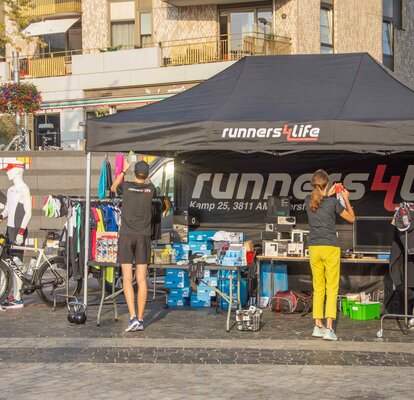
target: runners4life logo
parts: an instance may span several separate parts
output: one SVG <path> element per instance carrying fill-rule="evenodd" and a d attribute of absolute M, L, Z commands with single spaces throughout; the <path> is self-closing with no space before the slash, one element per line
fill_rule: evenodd
<path fill-rule="evenodd" d="M 318 141 L 320 133 L 320 128 L 309 124 L 292 124 L 294 125 L 284 124 L 283 127 L 269 128 L 224 128 L 222 132 L 222 138 L 236 139 L 250 139 L 254 138 L 275 139 L 285 136 L 288 142 Z"/>

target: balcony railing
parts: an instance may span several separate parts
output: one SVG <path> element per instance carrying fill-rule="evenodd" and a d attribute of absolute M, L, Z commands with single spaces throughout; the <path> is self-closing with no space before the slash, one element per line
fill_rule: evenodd
<path fill-rule="evenodd" d="M 20 57 L 20 74 L 23 79 L 25 77 L 30 78 L 39 78 L 46 77 L 70 75 L 72 71 L 72 54 L 81 54 L 81 51 L 72 51 L 68 52 L 62 52 L 50 53 L 29 57 Z"/>
<path fill-rule="evenodd" d="M 32 7 L 28 7 L 26 11 L 26 15 L 33 17 L 37 17 L 54 14 L 67 13 L 71 12 L 82 13 L 82 0 L 32 0 Z"/>
<path fill-rule="evenodd" d="M 147 44 L 144 47 L 161 47 L 162 66 L 173 66 L 238 60 L 245 56 L 291 54 L 291 39 L 272 35 L 266 35 L 258 33 L 244 34 L 222 37 L 207 37 Z M 20 69 L 22 77 L 36 78 L 68 75 L 72 74 L 72 56 L 75 55 L 138 49 L 140 46 L 124 46 L 120 48 L 108 48 L 75 50 L 20 57 Z"/>
<path fill-rule="evenodd" d="M 291 39 L 289 38 L 255 32 L 235 35 L 230 35 L 215 37 L 207 37 L 187 40 L 186 42 L 180 41 L 162 42 L 162 54 L 164 66 L 172 66 L 204 63 L 224 61 L 233 61 L 238 60 L 245 56 L 272 55 L 287 54 L 291 54 Z"/>

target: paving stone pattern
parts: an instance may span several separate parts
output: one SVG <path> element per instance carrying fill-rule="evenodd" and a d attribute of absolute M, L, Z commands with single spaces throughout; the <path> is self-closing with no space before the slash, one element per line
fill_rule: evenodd
<path fill-rule="evenodd" d="M 229 334 L 225 332 L 226 312 L 217 313 L 214 308 L 206 309 L 193 309 L 189 307 L 164 309 L 162 302 L 148 304 L 145 319 L 145 331 L 139 335 L 146 338 L 215 339 L 249 339 L 253 341 L 269 339 L 298 340 L 314 340 L 310 334 L 313 326 L 312 315 L 302 317 L 298 314 L 282 315 L 266 310 L 263 319 L 264 323 L 262 329 L 258 332 L 239 332 L 235 325 Z M 54 312 L 49 308 L 40 304 L 32 304 L 23 309 L 0 313 L 0 337 L 66 337 L 109 338 L 130 337 L 129 333 L 124 332 L 128 319 L 126 305 L 119 305 L 119 321 L 115 321 L 112 306 L 105 306 L 101 319 L 101 327 L 96 326 L 96 319 L 97 307 L 88 307 L 88 322 L 84 325 L 75 325 L 67 323 L 67 309 L 59 309 Z M 389 342 L 413 343 L 414 339 L 414 330 L 405 329 L 403 321 L 385 320 L 384 338 L 380 339 L 376 336 L 379 329 L 379 321 L 354 321 L 339 315 L 335 329 L 340 341 Z"/>
<path fill-rule="evenodd" d="M 117 348 L 83 348 L 63 347 L 65 348 L 40 349 L 36 348 L 32 349 L 26 348 L 0 349 L 0 362 L 19 363 L 43 363 L 59 361 L 65 363 L 148 363 L 179 364 L 258 364 L 281 365 L 333 365 L 388 366 L 414 367 L 414 353 L 392 352 L 394 353 L 370 352 L 293 350 L 285 350 L 221 348 L 167 348 L 145 347 Z"/>
<path fill-rule="evenodd" d="M 414 375 L 414 331 L 393 320 L 386 321 L 383 339 L 376 337 L 380 321 L 352 321 L 340 315 L 336 327 L 339 341 L 330 342 L 310 337 L 313 323 L 311 316 L 289 315 L 278 315 L 267 309 L 264 314 L 264 324 L 260 332 L 240 332 L 234 327 L 229 334 L 225 330 L 226 312 L 218 313 L 213 309 L 196 309 L 186 308 L 164 309 L 161 299 L 148 305 L 145 317 L 145 332 L 124 333 L 128 317 L 125 304 L 119 307 L 120 321 L 114 321 L 112 306 L 105 306 L 100 327 L 96 326 L 97 306 L 88 307 L 88 322 L 84 325 L 68 324 L 66 308 L 54 311 L 39 303 L 34 295 L 26 299 L 28 306 L 23 309 L 0 313 L 0 399 L 112 399 L 200 399 L 204 400 L 231 399 L 343 399 L 350 400 L 373 399 L 378 400 L 412 398 L 410 381 Z"/>

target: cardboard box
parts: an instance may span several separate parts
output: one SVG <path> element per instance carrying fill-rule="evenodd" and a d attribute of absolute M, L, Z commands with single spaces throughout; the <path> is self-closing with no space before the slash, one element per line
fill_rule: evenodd
<path fill-rule="evenodd" d="M 190 231 L 188 235 L 189 239 L 190 242 L 194 242 L 199 241 L 203 242 L 207 241 L 212 237 L 213 237 L 216 232 L 217 231 Z"/>
<path fill-rule="evenodd" d="M 181 269 L 172 269 L 168 268 L 167 270 L 166 268 L 166 277 L 176 277 L 181 278 L 185 276 L 189 277 L 188 273 L 185 271 Z"/>
<path fill-rule="evenodd" d="M 304 256 L 304 245 L 303 241 L 302 243 L 297 242 L 295 243 L 288 243 L 288 256 L 296 256 L 300 257 Z"/>
<path fill-rule="evenodd" d="M 210 251 L 210 255 L 213 248 L 213 243 L 210 241 L 197 241 L 195 242 L 189 242 L 189 247 L 190 249 L 193 253 L 201 251 Z"/>
<path fill-rule="evenodd" d="M 211 307 L 211 302 L 209 299 L 208 301 L 198 300 L 197 295 L 198 294 L 192 294 L 191 297 L 191 301 L 190 303 L 191 307 Z"/>
<path fill-rule="evenodd" d="M 178 299 L 168 297 L 167 304 L 169 306 L 173 306 L 182 307 L 188 305 L 190 305 L 190 300 L 189 298 L 183 299 Z"/>
<path fill-rule="evenodd" d="M 191 287 L 186 287 L 184 288 L 171 288 L 170 291 L 170 296 L 171 298 L 180 299 L 187 298 L 191 296 Z"/>
<path fill-rule="evenodd" d="M 164 288 L 185 288 L 190 286 L 189 276 L 178 277 L 170 276 L 166 276 L 164 284 Z"/>
<path fill-rule="evenodd" d="M 209 287 L 205 288 L 199 286 L 197 289 L 197 299 L 203 301 L 211 301 L 211 297 L 215 297 L 216 294 L 215 291 L 210 289 Z"/>
<path fill-rule="evenodd" d="M 208 288 L 208 286 L 218 287 L 218 278 L 216 277 L 204 277 L 202 281 L 199 285 L 199 287 L 203 287 Z M 203 281 L 204 282 L 206 283 L 204 285 Z"/>
<path fill-rule="evenodd" d="M 260 297 L 266 297 L 273 298 L 275 294 L 279 291 L 283 291 L 288 290 L 288 270 L 287 265 L 281 264 L 261 263 L 261 290 Z"/>

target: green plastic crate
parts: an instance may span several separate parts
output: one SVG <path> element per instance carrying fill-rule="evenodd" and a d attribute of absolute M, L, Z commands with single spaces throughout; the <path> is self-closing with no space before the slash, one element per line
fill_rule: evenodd
<path fill-rule="evenodd" d="M 349 300 L 345 298 L 342 298 L 341 301 L 341 305 L 342 315 L 350 317 L 350 308 L 354 303 L 355 305 L 356 300 Z"/>
<path fill-rule="evenodd" d="M 363 304 L 359 302 L 355 302 L 350 308 L 349 313 L 350 319 L 357 320 L 370 320 L 379 319 L 380 315 L 381 303 L 377 302 L 372 302 Z"/>

